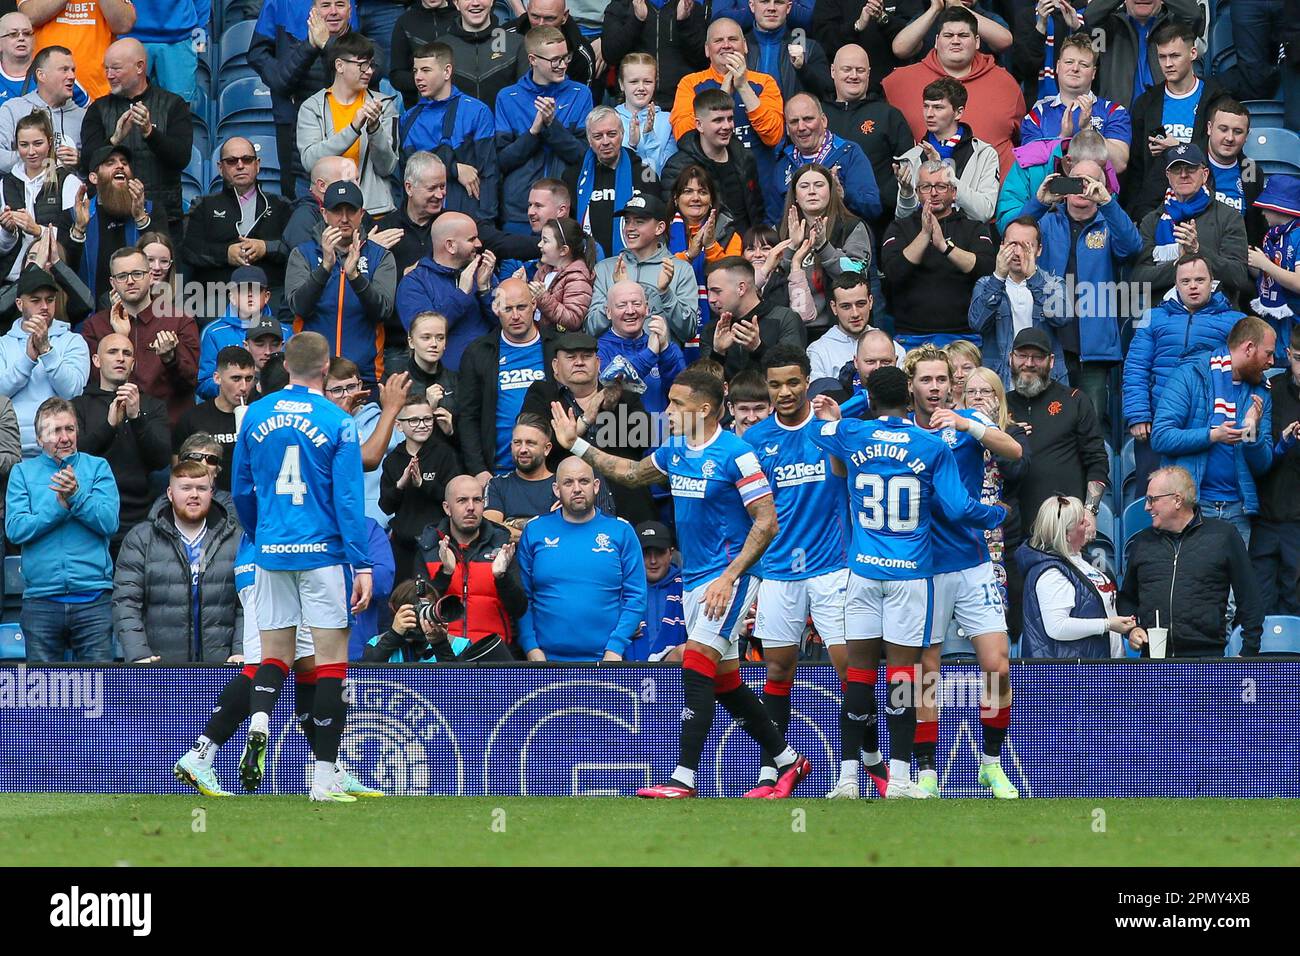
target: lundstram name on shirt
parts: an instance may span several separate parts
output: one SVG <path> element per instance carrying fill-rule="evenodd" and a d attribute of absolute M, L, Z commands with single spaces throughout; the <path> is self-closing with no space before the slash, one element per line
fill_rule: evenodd
<path fill-rule="evenodd" d="M 328 437 L 308 418 L 300 414 L 273 414 L 249 429 L 249 437 L 260 444 L 265 441 L 272 431 L 281 428 L 291 428 L 303 433 L 314 446 L 319 448 L 327 443 Z"/>

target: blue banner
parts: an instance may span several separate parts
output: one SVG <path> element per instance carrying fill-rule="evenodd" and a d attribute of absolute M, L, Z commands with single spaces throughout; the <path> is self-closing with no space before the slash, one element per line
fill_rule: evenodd
<path fill-rule="evenodd" d="M 679 669 L 660 665 L 349 667 L 352 698 L 341 757 L 362 781 L 395 795 L 631 795 L 637 787 L 665 780 L 677 763 L 678 723 L 683 704 Z M 1002 763 L 1024 797 L 1300 797 L 1299 661 L 1012 663 L 1014 706 Z M 22 667 L 0 667 L 0 791 L 182 793 L 170 770 L 199 734 L 233 667 Z M 978 706 L 979 670 L 969 663 L 943 667 L 938 769 L 944 797 L 986 796 L 976 780 L 981 740 Z M 800 667 L 792 697 L 791 743 L 812 759 L 815 771 L 798 795 L 821 798 L 837 776 L 839 681 L 827 664 Z M 756 783 L 758 748 L 719 708 L 697 778 L 701 796 L 738 796 Z M 292 689 L 288 686 L 274 714 L 264 793 L 304 793 L 312 761 L 304 739 L 291 717 Z M 243 740 L 243 729 L 216 755 L 216 770 L 227 789 L 239 788 L 235 768 Z M 743 676 L 761 693 L 763 669 L 746 665 Z M 881 741 L 887 755 L 882 682 Z"/>

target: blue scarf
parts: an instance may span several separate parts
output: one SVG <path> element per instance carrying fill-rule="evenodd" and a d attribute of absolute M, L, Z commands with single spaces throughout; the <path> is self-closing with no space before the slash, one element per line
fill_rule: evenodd
<path fill-rule="evenodd" d="M 963 124 L 958 124 L 957 134 L 948 139 L 940 140 L 931 132 L 926 133 L 925 140 L 935 148 L 942 160 L 950 160 L 957 146 L 963 138 Z"/>
<path fill-rule="evenodd" d="M 87 225 L 82 257 L 78 271 L 79 276 L 94 296 L 96 295 L 98 258 L 100 238 L 97 197 L 91 199 L 89 206 L 90 219 Z M 134 221 L 128 218 L 124 232 L 124 247 L 137 245 L 139 230 Z M 149 199 L 145 201 L 146 213 L 151 215 L 152 203 Z"/>
<path fill-rule="evenodd" d="M 700 330 L 706 327 L 711 318 L 705 275 L 706 264 L 706 253 L 702 250 L 690 261 L 697 281 L 700 322 L 694 335 L 686 344 L 684 350 L 688 363 L 693 360 L 692 355 L 698 357 L 700 349 Z M 690 231 L 683 217 L 677 212 L 670 224 L 668 235 L 668 250 L 673 254 L 686 252 L 689 246 Z"/>
<path fill-rule="evenodd" d="M 1179 223 L 1193 219 L 1207 209 L 1211 200 L 1211 194 L 1204 188 L 1188 201 L 1180 201 L 1171 192 L 1165 199 L 1163 210 L 1155 231 L 1155 246 L 1153 257 L 1155 262 L 1170 262 L 1176 260 L 1180 254 L 1178 245 L 1174 235 L 1174 226 Z"/>
<path fill-rule="evenodd" d="M 577 218 L 584 232 L 589 236 L 591 235 L 589 207 L 596 176 L 596 166 L 597 162 L 594 151 L 587 150 L 577 182 Z M 615 211 L 622 209 L 633 194 L 632 175 L 632 167 L 629 150 L 621 148 L 618 164 L 615 171 Z M 615 221 L 612 238 L 613 248 L 609 253 L 612 257 L 620 254 L 624 248 L 621 225 Z"/>
<path fill-rule="evenodd" d="M 1233 380 L 1232 359 L 1230 354 L 1210 356 L 1210 373 L 1213 390 L 1214 403 L 1209 425 L 1211 429 L 1226 422 L 1235 426 L 1237 422 L 1237 412 L 1236 399 L 1240 388 L 1239 384 L 1234 384 Z"/>
<path fill-rule="evenodd" d="M 1270 261 L 1288 271 L 1295 271 L 1298 249 L 1300 249 L 1300 236 L 1291 236 L 1300 225 L 1300 219 L 1293 218 L 1287 224 L 1269 227 L 1261 249 Z M 1267 311 L 1272 317 L 1283 318 L 1290 314 L 1286 299 L 1286 292 L 1271 276 L 1261 272 L 1258 281 L 1258 298 L 1252 307 L 1258 306 L 1257 311 Z"/>
<path fill-rule="evenodd" d="M 1059 92 L 1055 71 L 1057 53 L 1055 45 L 1055 16 L 1048 16 L 1046 20 L 1046 32 L 1044 46 L 1044 63 L 1039 72 L 1037 92 L 1039 98 L 1054 95 Z"/>

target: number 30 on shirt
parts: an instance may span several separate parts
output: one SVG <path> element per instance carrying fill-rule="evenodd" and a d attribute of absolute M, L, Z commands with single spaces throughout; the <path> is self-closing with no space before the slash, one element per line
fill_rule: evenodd
<path fill-rule="evenodd" d="M 877 531 L 887 528 L 889 532 L 902 534 L 916 531 L 920 522 L 921 483 L 914 475 L 894 475 L 886 481 L 880 474 L 858 473 L 855 483 L 855 490 L 863 493 L 857 519 L 864 530 Z"/>

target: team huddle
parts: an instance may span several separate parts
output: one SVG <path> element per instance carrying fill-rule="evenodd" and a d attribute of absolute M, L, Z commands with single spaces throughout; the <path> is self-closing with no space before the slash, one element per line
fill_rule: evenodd
<path fill-rule="evenodd" d="M 946 408 L 951 371 L 945 353 L 927 345 L 909 353 L 902 367 L 878 367 L 843 408 L 826 395 L 809 397 L 810 362 L 802 349 L 780 346 L 767 350 L 762 366 L 774 414 L 740 436 L 722 428 L 723 383 L 704 369 L 688 368 L 671 386 L 667 416 L 672 437 L 640 462 L 610 455 L 581 439 L 572 411 L 552 406 L 556 442 L 609 479 L 630 486 L 669 484 L 681 554 L 687 639 L 682 655 L 683 706 L 678 765 L 666 782 L 637 791 L 644 798 L 694 797 L 696 771 L 719 702 L 763 750 L 759 780 L 745 797 L 788 798 L 812 767 L 786 740 L 795 666 L 810 618 L 842 680 L 840 774 L 829 798 L 857 798 L 862 770 L 886 799 L 939 796 L 935 759 L 938 713 L 928 689 L 936 680 L 943 637 L 953 621 L 972 639 L 984 677 L 981 699 L 984 750 L 978 780 L 999 799 L 1019 796 L 999 764 L 1011 708 L 1004 602 L 983 533 L 1003 523 L 1005 508 L 980 502 L 986 455 L 1019 459 L 1022 446 L 978 411 Z M 310 799 L 343 803 L 381 794 L 357 781 L 337 760 L 347 709 L 344 691 L 350 614 L 365 608 L 372 594 L 365 542 L 360 450 L 352 420 L 321 394 L 330 354 L 323 337 L 306 332 L 289 340 L 284 357 L 291 384 L 249 407 L 235 449 L 235 505 L 246 533 L 237 584 L 246 609 L 245 666 L 224 688 L 202 735 L 174 767 L 176 778 L 209 796 L 226 796 L 213 770 L 214 752 L 250 720 L 238 774 L 246 791 L 261 785 L 272 711 L 291 668 L 295 671 L 295 713 L 315 757 Z M 739 676 L 739 641 L 756 601 L 753 634 L 769 671 L 761 699 Z M 884 650 L 890 758 L 880 753 L 875 685 Z"/>

